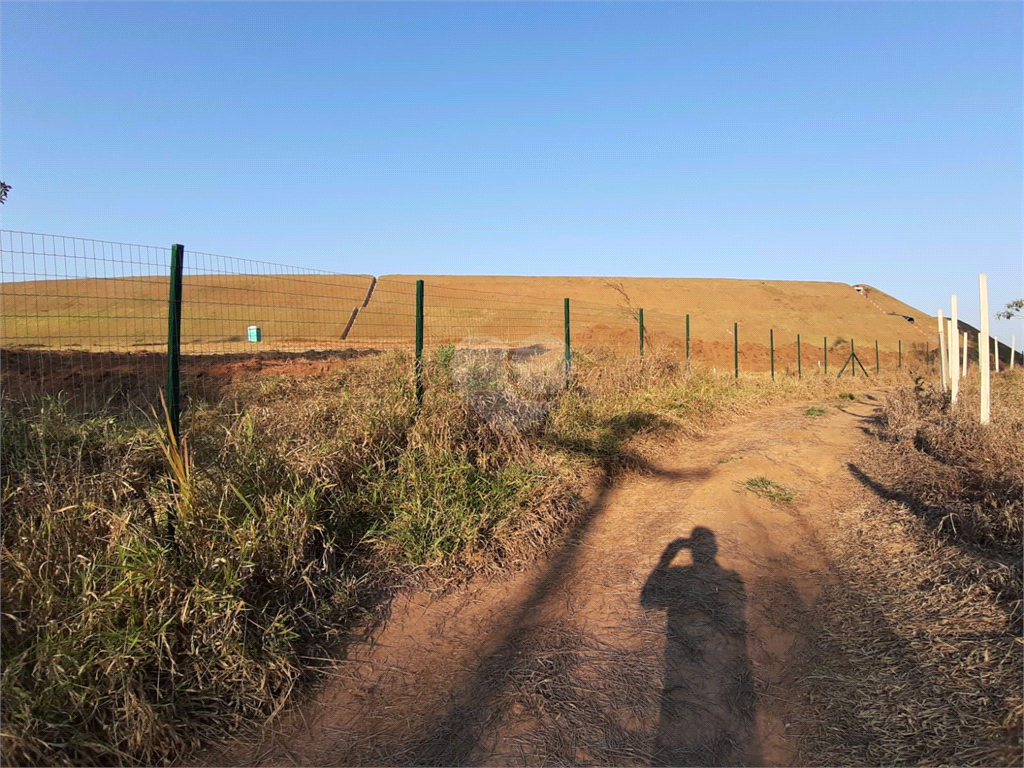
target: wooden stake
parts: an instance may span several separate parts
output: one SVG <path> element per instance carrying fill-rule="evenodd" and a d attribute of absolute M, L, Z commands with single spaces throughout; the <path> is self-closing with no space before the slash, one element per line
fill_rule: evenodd
<path fill-rule="evenodd" d="M 951 403 L 955 404 L 958 400 L 959 384 L 959 339 L 957 305 L 957 295 L 951 295 L 951 313 L 949 339 L 950 346 L 949 353 L 951 393 Z"/>
<path fill-rule="evenodd" d="M 990 423 L 990 380 L 989 357 L 989 328 L 987 282 L 986 274 L 979 274 L 980 310 L 979 355 L 980 383 L 980 423 L 984 425 Z"/>
<path fill-rule="evenodd" d="M 941 388 L 944 393 L 947 389 L 947 383 L 948 363 L 945 339 L 945 326 L 942 309 L 939 309 L 937 315 L 939 343 L 939 363 L 941 378 Z"/>
<path fill-rule="evenodd" d="M 998 338 L 993 336 L 993 344 L 994 366 L 994 370 L 997 374 L 999 371 L 999 357 Z"/>
<path fill-rule="evenodd" d="M 963 334 L 963 354 L 961 374 L 961 378 L 966 377 L 968 366 L 968 333 L 966 330 Z"/>

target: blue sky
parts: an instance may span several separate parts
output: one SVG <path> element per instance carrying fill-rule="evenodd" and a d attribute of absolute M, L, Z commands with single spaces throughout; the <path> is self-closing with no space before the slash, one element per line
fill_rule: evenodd
<path fill-rule="evenodd" d="M 1023 3 L 319 3 L 5 3 L 0 8 L 0 176 L 14 187 L 0 214 L 4 228 L 155 245 L 183 242 L 189 249 L 346 272 L 609 275 L 824 280 L 871 284 L 933 314 L 957 292 L 962 319 L 978 324 L 978 272 L 989 274 L 991 312 L 1024 293 Z M 999 338 L 1024 343 L 1024 323 L 994 323 Z"/>

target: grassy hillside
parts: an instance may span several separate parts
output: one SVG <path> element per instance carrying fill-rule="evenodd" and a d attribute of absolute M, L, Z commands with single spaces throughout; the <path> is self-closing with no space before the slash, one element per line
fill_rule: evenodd
<path fill-rule="evenodd" d="M 685 344 L 685 315 L 691 315 L 691 345 L 695 356 L 726 365 L 732 360 L 733 324 L 737 322 L 742 355 L 766 368 L 769 330 L 774 330 L 778 364 L 795 362 L 796 334 L 800 334 L 806 363 L 820 359 L 824 336 L 830 341 L 860 339 L 862 352 L 872 351 L 876 338 L 882 351 L 894 354 L 901 339 L 906 352 L 914 344 L 935 346 L 935 337 L 926 333 L 935 321 L 920 311 L 872 289 L 872 294 L 884 300 L 882 309 L 848 285 L 840 283 L 670 278 L 537 277 L 388 275 L 379 279 L 370 306 L 359 314 L 349 338 L 354 340 L 405 339 L 413 334 L 416 279 L 425 280 L 425 322 L 427 339 L 434 342 L 457 342 L 468 334 L 486 333 L 514 342 L 540 332 L 560 338 L 563 331 L 563 297 L 571 298 L 573 339 L 580 343 L 608 344 L 631 349 L 639 345 L 637 310 L 643 307 L 649 343 L 679 349 Z M 904 319 L 904 314 L 916 317 L 913 324 Z"/>
<path fill-rule="evenodd" d="M 262 348 L 307 348 L 317 341 L 339 340 L 354 307 L 362 304 L 373 278 L 366 275 L 187 275 L 183 277 L 182 342 L 186 352 L 214 346 L 218 352 L 249 349 L 246 334 L 248 325 L 260 325 L 264 340 Z M 166 349 L 169 282 L 164 276 L 141 276 L 128 278 L 100 278 L 0 283 L 0 337 L 5 347 L 78 348 L 96 350 L 139 350 Z"/>
<path fill-rule="evenodd" d="M 898 342 L 908 354 L 914 345 L 935 347 L 934 319 L 868 285 L 864 295 L 843 283 L 672 278 L 425 276 L 425 342 L 434 346 L 483 335 L 509 343 L 560 343 L 564 333 L 563 298 L 571 298 L 572 339 L 579 346 L 613 346 L 632 354 L 639 350 L 639 309 L 643 307 L 648 348 L 684 354 L 687 313 L 690 317 L 692 357 L 711 366 L 729 367 L 732 363 L 733 323 L 738 323 L 741 366 L 749 370 L 767 370 L 769 330 L 774 330 L 777 368 L 796 365 L 796 336 L 801 333 L 804 364 L 814 366 L 823 359 L 823 339 L 828 336 L 830 361 L 840 365 L 849 352 L 848 339 L 856 339 L 868 365 L 873 364 L 876 339 L 885 363 L 895 359 Z M 388 275 L 375 282 L 367 275 L 308 276 L 304 275 L 206 276 L 184 277 L 182 341 L 184 353 L 319 349 L 412 344 L 415 336 L 415 275 Z M 167 282 L 164 277 L 145 277 L 0 283 L 0 334 L 5 348 L 147 351 L 163 349 L 166 340 Z M 246 332 L 249 325 L 260 325 L 263 336 L 259 346 L 247 342 Z M 357 307 L 358 312 L 347 335 L 345 331 Z"/>

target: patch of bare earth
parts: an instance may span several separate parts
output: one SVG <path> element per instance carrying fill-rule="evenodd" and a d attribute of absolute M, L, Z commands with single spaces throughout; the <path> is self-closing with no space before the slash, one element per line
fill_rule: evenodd
<path fill-rule="evenodd" d="M 892 725 L 866 716 L 843 730 L 848 713 L 823 704 L 829 694 L 820 681 L 829 675 L 848 684 L 843 706 L 870 708 L 872 703 L 857 697 L 859 668 L 874 652 L 872 636 L 881 626 L 867 605 L 859 641 L 844 644 L 821 611 L 861 609 L 856 591 L 842 584 L 850 569 L 836 568 L 838 539 L 868 549 L 877 533 L 861 511 L 885 503 L 851 473 L 849 466 L 870 439 L 864 432 L 878 402 L 869 395 L 839 408 L 827 403 L 825 416 L 805 416 L 806 404 L 772 408 L 699 441 L 680 441 L 650 454 L 649 468 L 595 491 L 572 533 L 549 557 L 524 573 L 447 592 L 413 591 L 395 600 L 389 620 L 368 643 L 351 646 L 320 694 L 258 738 L 245 737 L 210 759 L 212 763 L 258 765 L 734 765 L 871 764 L 872 746 Z M 900 540 L 888 528 L 874 565 L 899 568 Z M 760 477 L 794 493 L 792 501 L 772 501 L 743 486 Z M 876 764 L 914 759 L 911 749 L 886 753 Z M 914 642 L 887 646 L 889 654 L 914 653 Z M 914 742 L 910 720 L 900 723 L 902 738 Z M 902 631 L 891 622 L 880 644 Z M 871 662 L 867 672 L 879 676 L 878 663 Z"/>

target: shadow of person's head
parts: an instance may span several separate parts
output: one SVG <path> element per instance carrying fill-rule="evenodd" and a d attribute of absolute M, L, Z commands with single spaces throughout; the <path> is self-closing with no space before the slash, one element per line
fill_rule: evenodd
<path fill-rule="evenodd" d="M 701 526 L 695 526 L 684 546 L 690 549 L 693 562 L 699 564 L 709 564 L 714 562 L 718 549 L 715 534 L 708 528 Z"/>

